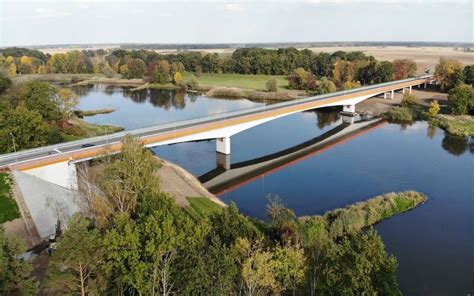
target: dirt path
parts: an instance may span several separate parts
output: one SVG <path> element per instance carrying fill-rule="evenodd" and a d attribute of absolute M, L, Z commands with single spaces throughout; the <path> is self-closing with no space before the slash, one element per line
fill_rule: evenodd
<path fill-rule="evenodd" d="M 186 197 L 205 197 L 222 206 L 226 206 L 225 203 L 220 200 L 212 194 L 191 174 L 179 166 L 165 160 L 158 158 L 162 164 L 162 166 L 158 172 L 161 182 L 161 190 L 175 197 L 177 203 L 182 206 L 187 206 L 189 203 Z"/>

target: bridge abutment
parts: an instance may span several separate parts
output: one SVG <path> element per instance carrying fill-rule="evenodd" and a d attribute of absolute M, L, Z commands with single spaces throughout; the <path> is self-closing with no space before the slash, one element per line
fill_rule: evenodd
<path fill-rule="evenodd" d="M 219 153 L 225 154 L 229 154 L 229 156 L 231 152 L 231 148 L 230 137 L 224 137 L 222 138 L 217 138 L 216 141 L 216 151 Z"/>

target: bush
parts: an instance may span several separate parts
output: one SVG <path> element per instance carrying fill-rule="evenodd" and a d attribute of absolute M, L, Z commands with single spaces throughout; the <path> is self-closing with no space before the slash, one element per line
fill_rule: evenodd
<path fill-rule="evenodd" d="M 197 79 L 193 76 L 188 80 L 186 82 L 186 86 L 191 89 L 196 89 L 198 88 L 198 84 Z"/>
<path fill-rule="evenodd" d="M 275 78 L 270 78 L 266 83 L 266 87 L 267 91 L 272 92 L 276 92 L 277 90 L 277 79 Z"/>
<path fill-rule="evenodd" d="M 403 122 L 410 122 L 414 120 L 415 118 L 413 111 L 408 108 L 404 107 L 398 107 L 389 110 L 383 113 L 382 112 L 382 117 L 390 121 Z"/>
<path fill-rule="evenodd" d="M 0 94 L 4 93 L 12 84 L 12 83 L 11 79 L 1 74 L 0 75 Z"/>
<path fill-rule="evenodd" d="M 430 107 L 428 111 L 428 112 L 431 117 L 435 117 L 439 112 L 440 110 L 440 106 L 437 100 L 435 100 L 431 102 Z"/>
<path fill-rule="evenodd" d="M 401 104 L 405 107 L 412 107 L 420 104 L 419 99 L 417 96 L 416 96 L 412 94 L 404 94 Z"/>

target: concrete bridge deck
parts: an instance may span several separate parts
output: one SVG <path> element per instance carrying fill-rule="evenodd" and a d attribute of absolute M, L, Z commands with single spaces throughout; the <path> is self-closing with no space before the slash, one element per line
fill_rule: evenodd
<path fill-rule="evenodd" d="M 211 139 L 217 139 L 217 150 L 225 154 L 230 154 L 230 136 L 237 133 L 268 121 L 295 113 L 318 108 L 342 105 L 345 111 L 354 112 L 357 103 L 368 98 L 384 93 L 391 92 L 392 96 L 394 91 L 407 88 L 432 82 L 432 75 L 417 77 L 374 85 L 312 97 L 246 109 L 228 113 L 213 115 L 205 117 L 160 125 L 147 128 L 125 131 L 105 136 L 96 137 L 12 153 L 0 155 L 0 170 L 30 170 L 64 162 L 72 163 L 89 159 L 109 153 L 115 153 L 121 150 L 123 137 L 129 134 L 138 139 L 148 147 L 191 141 Z"/>

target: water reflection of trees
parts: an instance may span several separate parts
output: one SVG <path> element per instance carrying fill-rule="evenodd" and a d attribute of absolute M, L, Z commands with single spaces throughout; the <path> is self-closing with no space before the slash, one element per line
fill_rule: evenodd
<path fill-rule="evenodd" d="M 337 121 L 340 119 L 339 109 L 331 107 L 332 108 L 322 108 L 313 110 L 317 115 L 317 125 L 319 129 L 323 129 L 324 127 L 328 126 Z"/>
<path fill-rule="evenodd" d="M 83 86 L 76 86 L 72 87 L 73 91 L 80 97 L 82 97 L 86 96 L 94 89 L 94 85 L 85 85 Z"/>
<path fill-rule="evenodd" d="M 457 156 L 459 156 L 466 152 L 466 151 L 469 148 L 472 152 L 471 148 L 471 144 L 472 145 L 469 140 L 469 138 L 453 136 L 446 133 L 445 132 L 445 136 L 442 141 L 442 147 L 451 154 Z"/>
<path fill-rule="evenodd" d="M 143 103 L 147 101 L 148 95 L 148 91 L 147 90 L 135 91 L 131 91 L 131 89 L 125 88 L 123 88 L 123 96 L 130 99 L 134 102 L 139 103 Z"/>

